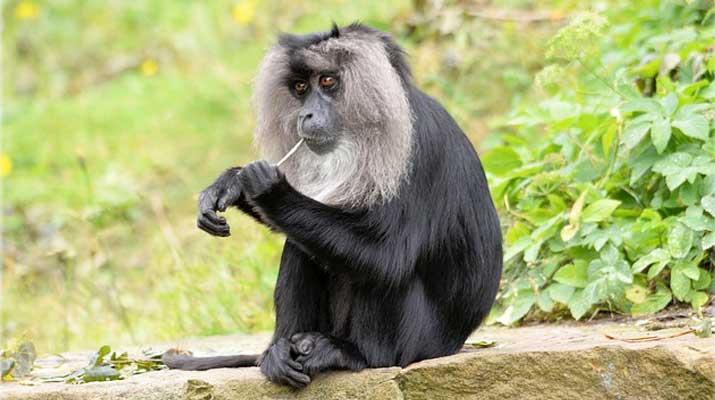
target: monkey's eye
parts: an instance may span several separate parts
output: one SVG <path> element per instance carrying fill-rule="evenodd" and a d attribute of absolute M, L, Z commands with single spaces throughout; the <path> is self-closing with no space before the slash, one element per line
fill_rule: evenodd
<path fill-rule="evenodd" d="M 297 94 L 300 95 L 304 94 L 307 90 L 308 88 L 308 84 L 304 81 L 296 81 L 294 84 L 294 89 Z"/>
<path fill-rule="evenodd" d="M 324 75 L 320 77 L 319 82 L 320 86 L 326 89 L 329 89 L 333 87 L 336 83 L 336 79 L 332 76 L 326 75 Z"/>

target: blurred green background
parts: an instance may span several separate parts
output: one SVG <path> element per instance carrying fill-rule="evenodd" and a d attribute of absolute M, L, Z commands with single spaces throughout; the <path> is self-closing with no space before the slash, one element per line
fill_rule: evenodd
<path fill-rule="evenodd" d="M 358 2 L 268 1 L 189 1 L 167 0 L 135 1 L 3 1 L 3 111 L 0 168 L 3 189 L 2 220 L 3 242 L 0 317 L 0 345 L 13 338 L 29 337 L 43 352 L 92 347 L 107 343 L 114 345 L 143 344 L 188 336 L 271 330 L 272 324 L 272 296 L 282 240 L 235 211 L 227 214 L 233 235 L 226 240 L 211 237 L 195 228 L 195 205 L 198 192 L 226 167 L 255 160 L 252 139 L 251 81 L 261 57 L 280 31 L 303 32 L 329 29 L 332 20 L 344 25 L 356 20 L 392 32 L 408 52 L 418 85 L 444 103 L 479 149 L 489 147 L 492 128 L 518 99 L 529 94 L 534 74 L 543 67 L 546 42 L 572 14 L 586 8 L 597 11 L 608 8 L 608 2 L 500 0 L 460 1 L 399 0 Z"/>

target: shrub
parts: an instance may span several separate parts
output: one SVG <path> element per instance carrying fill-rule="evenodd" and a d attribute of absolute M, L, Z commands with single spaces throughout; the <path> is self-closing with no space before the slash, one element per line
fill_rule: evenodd
<path fill-rule="evenodd" d="M 712 132 L 715 115 L 715 10 L 710 2 L 643 1 L 614 7 L 606 18 L 588 13 L 575 18 L 550 41 L 547 56 L 555 63 L 537 75 L 536 81 L 544 95 L 541 101 L 526 100 L 505 120 L 499 145 L 482 155 L 491 181 L 492 192 L 506 226 L 504 284 L 494 316 L 499 323 L 511 324 L 528 316 L 560 316 L 568 310 L 576 320 L 604 310 L 637 316 L 654 313 L 674 302 L 684 302 L 699 310 L 714 292 L 712 248 L 715 244 L 715 139 Z"/>

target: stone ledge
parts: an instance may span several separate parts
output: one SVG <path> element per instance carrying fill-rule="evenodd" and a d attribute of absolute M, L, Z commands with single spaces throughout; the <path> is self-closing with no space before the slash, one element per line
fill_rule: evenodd
<path fill-rule="evenodd" d="M 82 385 L 46 384 L 30 387 L 12 383 L 0 384 L 0 400 L 56 400 L 145 399 L 149 400 L 272 399 L 510 399 L 715 399 L 715 338 L 701 339 L 693 335 L 636 343 L 607 339 L 603 332 L 624 336 L 634 333 L 634 329 L 613 324 L 573 326 L 540 326 L 517 328 L 485 328 L 478 331 L 474 339 L 497 341 L 495 348 L 467 349 L 456 355 L 417 363 L 407 368 L 370 369 L 359 373 L 335 372 L 317 377 L 307 389 L 297 391 L 267 382 L 256 368 L 224 369 L 200 372 L 160 371 L 137 375 L 123 381 L 92 383 Z M 181 346 L 203 353 L 254 352 L 260 350 L 268 339 L 267 335 L 233 336 L 188 340 Z M 74 363 L 86 362 L 87 353 L 67 356 Z"/>

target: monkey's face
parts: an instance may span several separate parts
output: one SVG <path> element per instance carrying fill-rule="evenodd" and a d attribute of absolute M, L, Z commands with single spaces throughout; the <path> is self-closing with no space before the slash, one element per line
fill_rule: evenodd
<path fill-rule="evenodd" d="M 336 73 L 324 71 L 312 74 L 294 77 L 289 80 L 289 91 L 300 103 L 297 119 L 297 132 L 299 137 L 303 138 L 310 149 L 317 153 L 330 152 L 335 145 L 341 130 L 341 119 L 335 105 L 338 100 L 339 86 L 339 78 Z"/>
<path fill-rule="evenodd" d="M 281 35 L 278 44 L 269 50 L 262 63 L 256 81 L 254 99 L 256 114 L 255 140 L 266 160 L 277 162 L 301 139 L 305 139 L 308 148 L 299 151 L 281 166 L 289 182 L 301 192 L 316 200 L 330 204 L 349 204 L 353 206 L 368 206 L 395 196 L 410 164 L 412 125 L 410 106 L 407 93 L 409 76 L 400 74 L 391 61 L 402 59 L 401 51 L 386 34 L 358 25 L 352 25 L 341 29 L 304 35 Z"/>

